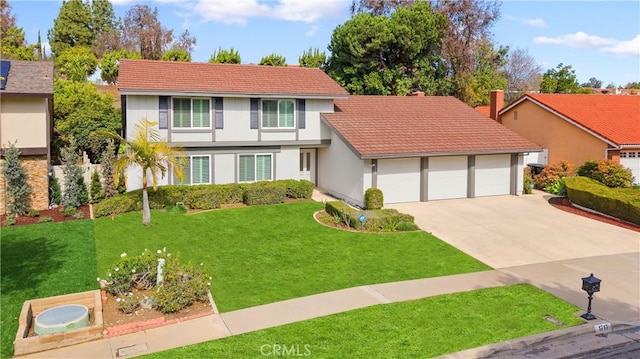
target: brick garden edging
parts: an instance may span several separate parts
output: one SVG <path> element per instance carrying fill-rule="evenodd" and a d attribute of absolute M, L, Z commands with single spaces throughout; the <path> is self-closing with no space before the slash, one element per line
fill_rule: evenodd
<path fill-rule="evenodd" d="M 102 337 L 105 339 L 111 338 L 123 335 L 146 330 L 199 318 L 217 313 L 217 311 L 215 303 L 210 292 L 208 292 L 209 303 L 211 307 L 211 311 L 209 313 L 208 311 L 187 316 L 167 320 L 165 316 L 143 321 L 114 326 L 105 329 L 102 333 Z M 105 304 L 108 298 L 105 290 L 101 290 L 102 303 Z"/>

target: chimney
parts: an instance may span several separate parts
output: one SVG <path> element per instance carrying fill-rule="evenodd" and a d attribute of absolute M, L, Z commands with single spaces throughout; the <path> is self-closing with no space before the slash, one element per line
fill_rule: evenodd
<path fill-rule="evenodd" d="M 422 91 L 416 91 L 411 93 L 411 96 L 424 97 L 425 95 L 426 94 Z"/>
<path fill-rule="evenodd" d="M 504 105 L 504 92 L 501 90 L 492 90 L 490 97 L 490 113 L 489 117 L 498 122 L 502 123 L 500 118 L 498 116 L 498 112 L 503 109 Z"/>

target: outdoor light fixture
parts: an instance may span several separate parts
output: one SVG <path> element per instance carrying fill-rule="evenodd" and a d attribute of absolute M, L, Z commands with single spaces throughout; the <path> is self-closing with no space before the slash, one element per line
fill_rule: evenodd
<path fill-rule="evenodd" d="M 593 294 L 600 291 L 600 286 L 601 280 L 596 277 L 592 274 L 588 277 L 582 277 L 582 289 L 587 292 L 588 296 L 588 305 L 587 312 L 580 316 L 587 320 L 592 320 L 597 318 L 591 313 L 591 306 Z"/>

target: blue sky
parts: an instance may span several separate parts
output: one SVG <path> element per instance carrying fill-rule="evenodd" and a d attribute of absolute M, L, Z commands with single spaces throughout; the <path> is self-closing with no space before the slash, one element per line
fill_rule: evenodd
<path fill-rule="evenodd" d="M 593 76 L 602 81 L 604 86 L 610 83 L 621 85 L 634 81 L 640 81 L 640 1 L 511 1 L 502 2 L 500 19 L 492 30 L 496 44 L 523 48 L 543 66 L 544 71 L 561 63 L 572 66 L 580 82 L 585 82 Z M 326 51 L 333 29 L 348 20 L 349 0 L 160 0 L 153 1 L 112 0 L 117 16 L 123 17 L 128 9 L 136 3 L 145 3 L 158 8 L 160 21 L 177 34 L 187 29 L 197 37 L 197 45 L 192 56 L 194 61 L 207 61 L 215 49 L 233 47 L 240 52 L 243 63 L 258 63 L 261 57 L 274 52 L 285 56 L 289 64 L 297 64 L 299 55 L 306 49 L 316 47 Z M 51 28 L 62 2 L 58 0 L 41 1 L 9 0 L 19 25 L 25 29 L 28 43 L 35 43 L 39 29 L 45 42 L 47 30 Z"/>

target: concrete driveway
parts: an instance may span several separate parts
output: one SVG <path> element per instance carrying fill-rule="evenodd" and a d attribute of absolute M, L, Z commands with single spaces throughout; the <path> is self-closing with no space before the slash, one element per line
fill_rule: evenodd
<path fill-rule="evenodd" d="M 594 313 L 601 318 L 623 323 L 640 323 L 640 233 L 558 210 L 547 203 L 548 196 L 542 192 L 536 191 L 533 195 L 485 197 L 481 198 L 397 204 L 390 206 L 402 212 L 412 214 L 421 228 L 479 260 L 508 274 L 514 275 L 584 309 L 587 303 L 586 295 L 581 289 L 581 278 L 592 272 L 602 280 L 602 291 L 594 296 Z"/>

